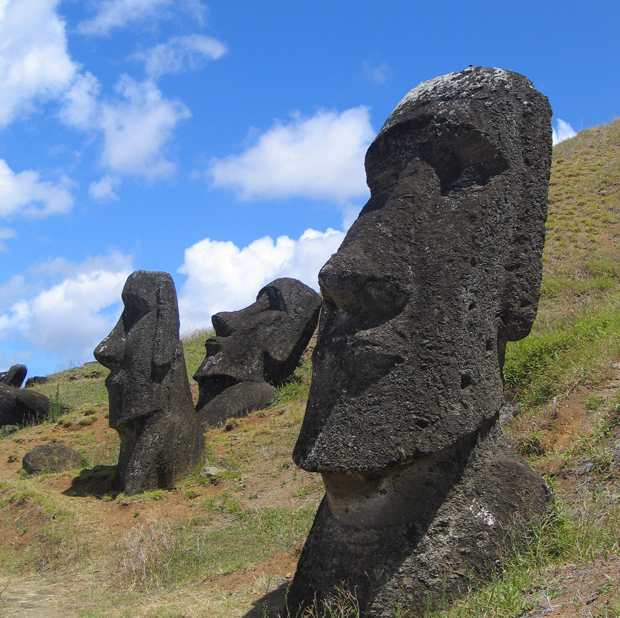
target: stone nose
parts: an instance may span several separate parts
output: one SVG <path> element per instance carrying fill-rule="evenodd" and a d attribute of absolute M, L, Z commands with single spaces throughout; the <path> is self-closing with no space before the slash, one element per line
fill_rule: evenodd
<path fill-rule="evenodd" d="M 122 364 L 125 352 L 125 332 L 121 318 L 113 330 L 97 347 L 94 351 L 94 355 L 97 361 L 102 365 L 110 369 L 114 369 Z"/>
<path fill-rule="evenodd" d="M 343 311 L 351 316 L 364 321 L 375 321 L 382 322 L 391 318 L 401 312 L 407 302 L 407 294 L 398 281 L 386 273 L 375 273 L 366 268 L 364 256 L 360 255 L 351 257 L 347 256 L 336 255 L 324 266 L 319 275 L 319 281 L 324 298 L 327 302 L 331 301 Z"/>

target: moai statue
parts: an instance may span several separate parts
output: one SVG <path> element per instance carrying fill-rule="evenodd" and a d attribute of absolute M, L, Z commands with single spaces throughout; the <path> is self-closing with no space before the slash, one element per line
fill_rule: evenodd
<path fill-rule="evenodd" d="M 0 384 L 4 384 L 16 388 L 21 388 L 27 373 L 27 366 L 20 364 L 12 365 L 8 371 L 0 373 Z"/>
<path fill-rule="evenodd" d="M 199 398 L 196 409 L 205 428 L 220 424 L 228 418 L 247 415 L 251 411 L 268 407 L 277 394 L 276 387 L 292 375 L 316 328 L 321 306 L 321 298 L 316 292 L 296 279 L 282 278 L 271 282 L 259 291 L 256 302 L 243 310 L 217 313 L 211 318 L 217 336 L 206 341 L 206 358 L 193 377 L 199 384 Z"/>
<path fill-rule="evenodd" d="M 124 287 L 122 297 L 125 307 L 120 319 L 108 337 L 101 342 L 94 352 L 97 361 L 112 370 L 106 381 L 109 398 L 109 425 L 119 433 L 121 443 L 117 473 L 114 482 L 114 488 L 132 494 L 156 488 L 171 488 L 176 480 L 194 469 L 202 460 L 204 453 L 204 438 L 198 417 L 194 410 L 179 331 L 179 317 L 175 286 L 169 274 L 162 272 L 137 271 L 130 275 Z"/>
<path fill-rule="evenodd" d="M 319 603 L 343 584 L 354 592 L 372 616 L 388 616 L 398 602 L 422 616 L 428 598 L 456 595 L 473 578 L 486 578 L 498 565 L 502 541 L 514 517 L 541 513 L 551 496 L 541 477 L 507 444 L 498 421 L 503 398 L 502 368 L 506 343 L 526 337 L 536 316 L 542 273 L 542 258 L 552 146 L 549 102 L 524 76 L 499 69 L 471 68 L 420 84 L 399 103 L 368 150 L 365 164 L 371 197 L 335 255 L 325 265 L 319 275 L 323 301 L 308 404 L 293 458 L 303 470 L 322 473 L 326 493 L 303 551 L 289 596 L 289 607 Z"/>

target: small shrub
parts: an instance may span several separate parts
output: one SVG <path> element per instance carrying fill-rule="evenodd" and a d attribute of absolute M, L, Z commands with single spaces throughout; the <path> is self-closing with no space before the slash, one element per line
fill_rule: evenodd
<path fill-rule="evenodd" d="M 57 384 L 56 392 L 54 396 L 50 398 L 50 407 L 48 416 L 48 420 L 54 422 L 64 414 L 64 410 L 60 394 L 59 384 Z"/>

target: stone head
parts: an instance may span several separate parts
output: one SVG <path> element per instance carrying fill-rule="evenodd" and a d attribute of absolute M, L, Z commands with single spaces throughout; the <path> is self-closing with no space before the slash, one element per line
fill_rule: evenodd
<path fill-rule="evenodd" d="M 540 290 L 551 144 L 550 106 L 526 77 L 499 69 L 473 68 L 425 82 L 410 92 L 395 109 L 366 153 L 366 171 L 371 197 L 335 255 L 325 265 L 318 276 L 324 302 L 313 360 L 313 379 L 303 426 L 293 455 L 303 469 L 325 472 L 370 472 L 403 464 L 439 451 L 473 432 L 498 413 L 502 399 L 502 367 L 506 342 L 527 336 L 536 314 Z"/>
<path fill-rule="evenodd" d="M 118 322 L 112 331 L 97 347 L 94 353 L 96 360 L 111 370 L 106 382 L 109 395 L 110 408 L 109 425 L 115 428 L 135 419 L 151 415 L 167 405 L 163 395 L 168 376 L 176 360 L 182 356 L 182 345 L 179 339 L 179 318 L 175 287 L 170 275 L 163 272 L 137 271 L 129 276 L 122 292 L 124 310 Z"/>
<path fill-rule="evenodd" d="M 218 313 L 211 317 L 216 336 L 206 341 L 206 358 L 194 376 L 201 386 L 201 399 L 198 403 L 197 408 L 230 386 L 247 381 L 264 381 L 275 385 L 287 378 L 292 372 L 315 329 L 321 304 L 320 296 L 298 280 L 282 277 L 261 288 L 253 304 L 239 311 Z"/>

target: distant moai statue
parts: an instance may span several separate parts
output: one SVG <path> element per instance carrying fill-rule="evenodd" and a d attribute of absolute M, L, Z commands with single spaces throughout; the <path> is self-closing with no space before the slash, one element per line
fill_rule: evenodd
<path fill-rule="evenodd" d="M 303 470 L 322 473 L 326 493 L 302 553 L 289 596 L 289 608 L 328 599 L 343 582 L 375 616 L 389 616 L 398 602 L 422 616 L 428 598 L 450 597 L 465 589 L 470 577 L 485 578 L 497 567 L 502 539 L 515 516 L 541 513 L 551 496 L 543 480 L 505 440 L 498 419 L 503 400 L 502 371 L 506 342 L 521 339 L 531 331 L 539 300 L 551 154 L 551 110 L 547 100 L 524 76 L 501 69 L 471 68 L 423 83 L 406 95 L 393 112 L 366 153 L 366 171 L 371 197 L 337 252 L 322 268 L 319 277 L 323 300 L 309 400 L 293 459 Z"/>
<path fill-rule="evenodd" d="M 254 303 L 240 311 L 216 313 L 211 319 L 217 336 L 206 340 L 206 357 L 194 376 L 199 385 L 200 395 L 196 408 L 204 427 L 216 426 L 231 417 L 243 416 L 254 410 L 265 408 L 273 401 L 277 393 L 276 387 L 292 375 L 316 328 L 321 306 L 321 298 L 316 292 L 298 280 L 290 278 L 282 278 L 269 283 L 260 290 Z"/>
<path fill-rule="evenodd" d="M 27 366 L 20 364 L 12 365 L 8 371 L 0 373 L 0 384 L 4 384 L 16 388 L 21 388 L 22 385 L 27 374 Z"/>
<path fill-rule="evenodd" d="M 176 480 L 190 472 L 202 461 L 205 446 L 203 433 L 193 405 L 185 363 L 182 343 L 179 338 L 179 318 L 176 292 L 172 278 L 165 272 L 136 271 L 128 277 L 122 293 L 124 311 L 114 329 L 97 347 L 94 354 L 97 361 L 111 370 L 106 382 L 109 398 L 109 425 L 119 433 L 121 443 L 117 473 L 114 482 L 114 488 L 131 494 L 157 488 L 172 488 Z"/>

